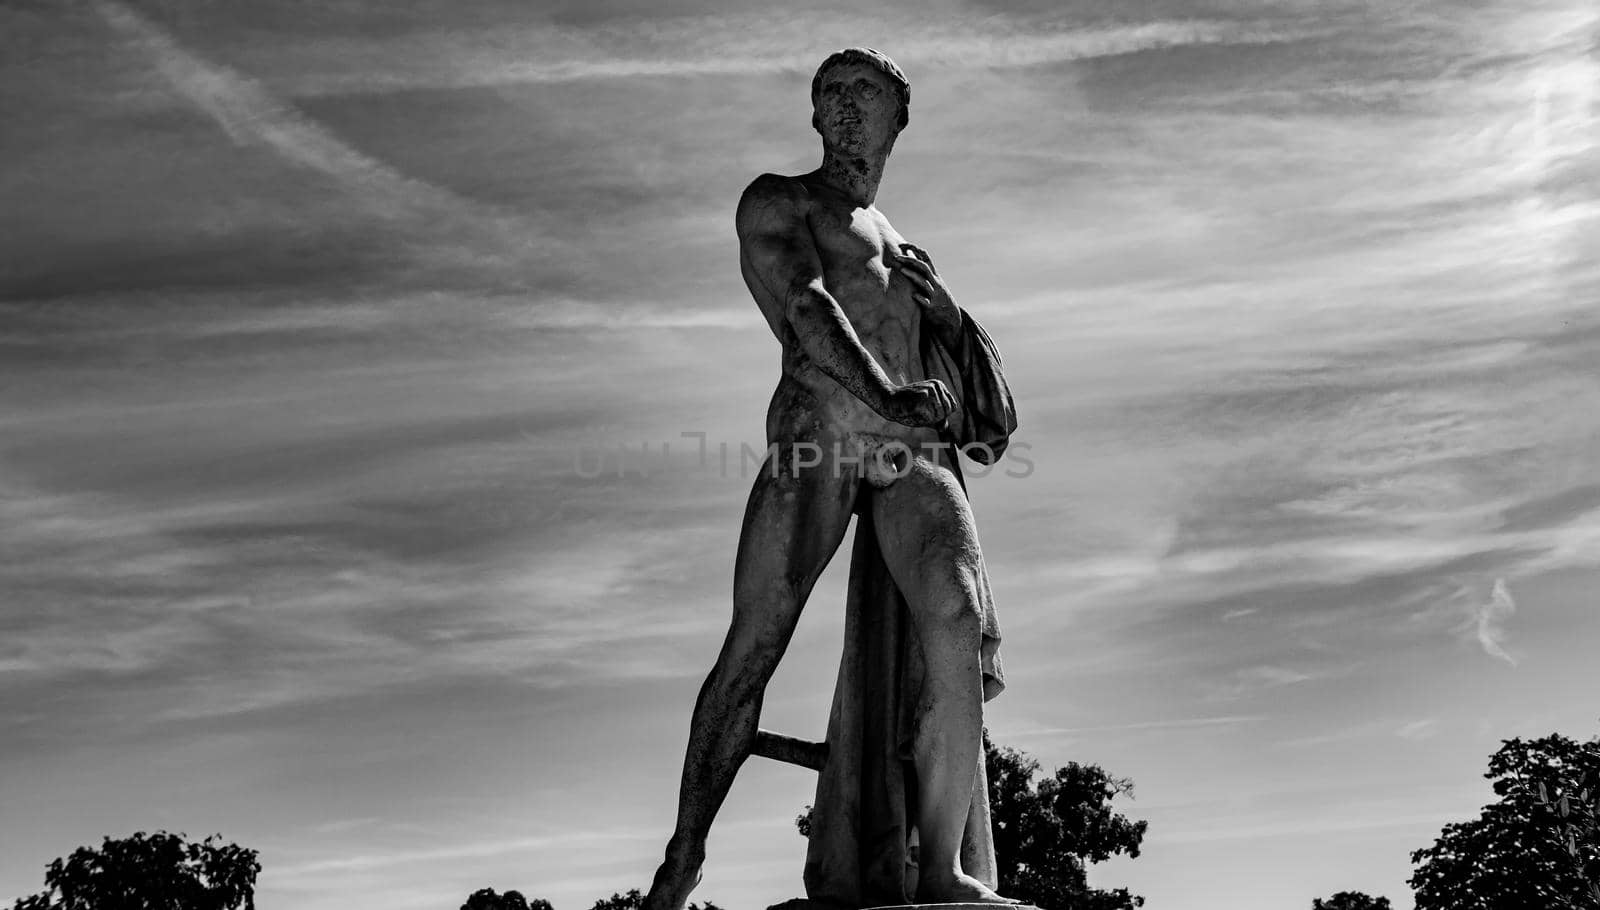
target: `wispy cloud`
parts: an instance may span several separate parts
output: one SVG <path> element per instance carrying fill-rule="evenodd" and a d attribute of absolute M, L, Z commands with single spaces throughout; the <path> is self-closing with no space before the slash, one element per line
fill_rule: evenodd
<path fill-rule="evenodd" d="M 1202 829 L 1180 830 L 1153 835 L 1149 838 L 1152 848 L 1166 842 L 1176 844 L 1275 838 L 1291 838 L 1372 831 L 1394 828 L 1426 828 L 1449 821 L 1436 814 L 1411 814 L 1387 811 L 1367 816 L 1338 818 L 1326 817 L 1309 820 L 1275 821 L 1252 823 L 1222 823 Z"/>
<path fill-rule="evenodd" d="M 1273 21 L 1210 20 L 1190 18 L 1128 24 L 1106 24 L 1041 17 L 1035 21 L 993 16 L 930 20 L 909 10 L 900 17 L 869 13 L 819 22 L 811 13 L 786 8 L 759 12 L 732 10 L 715 15 L 614 21 L 600 26 L 576 27 L 533 22 L 489 32 L 453 30 L 404 36 L 381 43 L 386 52 L 374 55 L 371 41 L 315 39 L 302 53 L 319 64 L 305 74 L 284 77 L 296 94 L 507 85 L 668 76 L 709 76 L 810 71 L 831 50 L 861 42 L 861 35 L 893 34 L 893 55 L 898 61 L 979 68 L 1035 66 L 1185 46 L 1272 44 L 1304 38 L 1306 30 Z M 363 64 L 358 72 L 348 66 L 351 58 Z"/>
<path fill-rule="evenodd" d="M 172 88 L 203 111 L 237 144 L 261 144 L 299 165 L 372 189 L 371 200 L 388 206 L 392 214 L 425 215 L 431 210 L 459 210 L 464 201 L 445 191 L 400 174 L 391 167 L 356 150 L 272 96 L 255 81 L 228 68 L 207 61 L 181 45 L 174 36 L 128 6 L 113 0 L 95 0 L 94 7 L 108 24 L 147 55 Z"/>
<path fill-rule="evenodd" d="M 547 850 L 553 847 L 589 844 L 602 845 L 631 840 L 654 839 L 659 834 L 652 830 L 622 829 L 597 831 L 566 831 L 545 835 L 484 841 L 423 849 L 404 849 L 355 855 L 290 864 L 277 868 L 274 874 L 282 876 L 291 884 L 298 879 L 416 864 L 427 864 Z"/>
<path fill-rule="evenodd" d="M 211 60 L 182 42 L 176 33 L 118 0 L 94 0 L 92 7 L 115 32 L 162 77 L 162 87 L 204 113 L 235 145 L 265 149 L 287 164 L 335 180 L 346 200 L 366 217 L 424 235 L 429 242 L 410 245 L 412 264 L 431 261 L 441 265 L 471 268 L 483 284 L 521 272 L 520 268 L 557 261 L 571 241 L 510 207 L 492 205 L 400 169 L 392 163 L 360 149 L 271 90 L 260 80 Z"/>
<path fill-rule="evenodd" d="M 1503 644 L 1507 636 L 1506 623 L 1516 611 L 1516 604 L 1512 597 L 1505 579 L 1497 578 L 1494 582 L 1488 599 L 1477 607 L 1475 621 L 1476 637 L 1485 654 L 1515 666 L 1518 661 L 1504 649 Z"/>
<path fill-rule="evenodd" d="M 1437 718 L 1425 718 L 1406 723 L 1394 731 L 1394 735 L 1413 742 L 1420 742 L 1434 737 L 1438 732 L 1439 722 Z"/>
<path fill-rule="evenodd" d="M 1263 715 L 1228 715 L 1220 716 L 1186 718 L 1076 727 L 1004 727 L 996 730 L 996 737 L 1003 740 L 1050 736 L 1168 730 L 1222 726 L 1232 726 L 1260 722 L 1267 718 Z"/>

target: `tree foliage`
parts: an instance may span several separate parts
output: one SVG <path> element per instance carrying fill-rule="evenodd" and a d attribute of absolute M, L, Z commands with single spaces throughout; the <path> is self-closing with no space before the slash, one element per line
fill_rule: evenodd
<path fill-rule="evenodd" d="M 624 895 L 615 893 L 609 898 L 596 902 L 590 910 L 639 910 L 643 904 L 644 896 L 639 889 L 632 889 Z M 686 910 L 723 910 L 719 907 L 707 901 L 704 905 L 691 902 Z"/>
<path fill-rule="evenodd" d="M 1101 862 L 1121 853 L 1136 859 L 1149 823 L 1133 821 L 1115 811 L 1110 802 L 1119 795 L 1132 796 L 1132 781 L 1114 777 L 1097 765 L 1072 762 L 1041 778 L 1039 762 L 1014 749 L 994 746 L 985 733 L 984 743 L 1000 894 L 1021 899 L 1047 910 L 1118 910 L 1141 907 L 1145 901 L 1122 888 L 1111 891 L 1091 888 L 1086 881 L 1086 863 Z"/>
<path fill-rule="evenodd" d="M 197 843 L 186 841 L 185 835 L 159 831 L 153 834 L 139 832 L 122 840 L 106 837 L 100 849 L 80 847 L 67 858 L 54 860 L 47 868 L 44 892 L 15 901 L 13 910 L 241 910 L 254 910 L 254 884 L 260 869 L 256 851 L 221 841 L 219 834 Z"/>
<path fill-rule="evenodd" d="M 1558 734 L 1534 740 L 1508 739 L 1490 759 L 1487 775 L 1499 800 L 1484 807 L 1478 819 L 1447 825 L 1434 845 L 1411 854 L 1417 870 L 1410 880 L 1418 910 L 1524 910 L 1531 907 L 1600 910 L 1600 891 L 1594 887 L 1600 867 L 1600 837 L 1593 823 L 1595 784 L 1600 778 L 1600 744 L 1582 744 Z"/>
<path fill-rule="evenodd" d="M 466 902 L 461 906 L 460 910 L 553 910 L 550 903 L 542 899 L 535 899 L 530 902 L 519 891 L 509 890 L 501 894 L 490 888 L 485 888 L 471 894 Z"/>
<path fill-rule="evenodd" d="M 1391 902 L 1385 897 L 1372 897 L 1362 892 L 1342 891 L 1336 893 L 1326 900 L 1320 899 L 1313 899 L 1312 910 L 1391 910 Z"/>
<path fill-rule="evenodd" d="M 1547 820 L 1554 823 L 1575 866 L 1595 903 L 1600 906 L 1600 738 L 1582 747 L 1576 781 L 1548 777 L 1532 781 L 1541 807 L 1547 812 Z"/>

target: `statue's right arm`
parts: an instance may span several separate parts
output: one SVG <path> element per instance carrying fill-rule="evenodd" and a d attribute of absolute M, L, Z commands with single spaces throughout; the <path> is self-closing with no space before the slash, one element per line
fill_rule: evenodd
<path fill-rule="evenodd" d="M 816 366 L 876 412 L 885 413 L 897 388 L 864 346 L 837 302 L 824 287 L 822 267 L 806 216 L 808 191 L 794 179 L 767 174 L 757 178 L 746 190 L 737 208 L 736 223 L 741 252 L 747 268 L 767 293 L 754 295 L 774 329 L 787 323 L 804 352 Z"/>

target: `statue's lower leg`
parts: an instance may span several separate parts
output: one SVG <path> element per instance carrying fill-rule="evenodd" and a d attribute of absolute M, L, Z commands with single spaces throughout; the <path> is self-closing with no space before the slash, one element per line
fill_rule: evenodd
<path fill-rule="evenodd" d="M 708 833 L 714 818 L 731 787 L 738 770 L 754 746 L 761 703 L 759 690 L 752 695 L 736 689 L 737 683 L 725 679 L 721 665 L 713 670 L 703 687 L 695 707 L 680 786 L 677 824 L 643 905 L 643 910 L 682 910 L 701 879 Z"/>
<path fill-rule="evenodd" d="M 961 870 L 960 853 L 982 749 L 982 681 L 977 640 L 976 616 L 970 617 L 973 634 L 922 635 L 926 669 L 918 712 L 915 747 L 919 802 L 919 850 L 917 899 L 918 903 L 1015 903 Z"/>
<path fill-rule="evenodd" d="M 701 881 L 705 853 L 703 832 L 697 840 L 692 832 L 681 835 L 675 834 L 667 845 L 665 859 L 656 871 L 643 906 L 646 910 L 682 910 L 686 905 L 690 894 Z"/>

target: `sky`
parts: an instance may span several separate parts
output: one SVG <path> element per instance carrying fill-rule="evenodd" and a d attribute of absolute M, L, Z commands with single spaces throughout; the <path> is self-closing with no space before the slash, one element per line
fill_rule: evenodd
<path fill-rule="evenodd" d="M 1150 822 L 1142 856 L 1093 867 L 1090 882 L 1146 895 L 1150 910 L 1274 910 L 1357 889 L 1409 906 L 1409 854 L 1490 800 L 1484 760 L 1506 737 L 1597 732 L 1600 551 L 1600 11 L 1584 0 L 1448 3 L 1124 0 L 875 4 L 472 0 L 16 0 L 0 7 L 0 572 L 0 900 L 38 890 L 49 860 L 137 829 L 213 833 L 260 851 L 262 910 L 453 908 L 478 887 L 515 888 L 569 910 L 647 883 L 671 827 L 690 706 L 726 628 L 739 519 L 780 351 L 738 276 L 733 206 L 758 173 L 804 173 L 821 160 L 807 93 L 816 63 L 847 44 L 882 48 L 909 74 L 913 101 L 877 203 L 996 340 L 1018 403 L 1017 463 L 969 483 L 1002 627 L 1009 689 L 986 708 L 993 738 L 1052 766 L 1093 761 L 1136 785 L 1123 811 Z M 792 823 L 815 787 L 811 771 L 752 759 L 714 827 L 700 899 L 743 910 L 800 895 L 804 844 Z M 764 704 L 764 727 L 820 739 L 842 636 L 843 556 L 820 582 Z"/>

